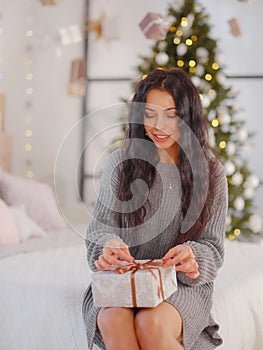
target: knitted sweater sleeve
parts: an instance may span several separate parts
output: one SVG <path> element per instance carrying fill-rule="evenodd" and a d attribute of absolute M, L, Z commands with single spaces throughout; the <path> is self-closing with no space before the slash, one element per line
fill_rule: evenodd
<path fill-rule="evenodd" d="M 192 249 L 198 262 L 200 275 L 197 279 L 191 279 L 181 272 L 177 274 L 179 280 L 183 283 L 191 286 L 195 286 L 210 282 L 216 278 L 218 269 L 222 266 L 224 257 L 224 246 L 225 232 L 226 218 L 228 206 L 228 192 L 226 176 L 223 165 L 220 162 L 214 175 L 214 179 L 216 188 L 216 193 L 213 204 L 212 211 L 212 215 L 203 232 L 198 242 L 190 241 L 186 242 Z"/>
<path fill-rule="evenodd" d="M 114 220 L 114 214 L 116 198 L 118 179 L 116 169 L 116 167 L 120 159 L 120 153 L 116 151 L 111 154 L 105 165 L 100 181 L 100 186 L 99 191 L 94 208 L 92 218 L 88 227 L 86 237 L 87 258 L 90 269 L 96 271 L 97 269 L 94 263 L 102 253 L 102 251 L 108 240 L 115 239 L 120 239 L 119 235 L 119 231 Z"/>

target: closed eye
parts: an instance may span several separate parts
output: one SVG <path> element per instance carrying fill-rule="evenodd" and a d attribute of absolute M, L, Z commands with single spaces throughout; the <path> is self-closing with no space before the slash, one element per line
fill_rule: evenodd
<path fill-rule="evenodd" d="M 156 116 L 153 114 L 144 113 L 144 116 L 147 118 L 153 118 Z"/>
<path fill-rule="evenodd" d="M 177 115 L 169 115 L 166 117 L 171 118 L 177 118 L 179 116 Z"/>

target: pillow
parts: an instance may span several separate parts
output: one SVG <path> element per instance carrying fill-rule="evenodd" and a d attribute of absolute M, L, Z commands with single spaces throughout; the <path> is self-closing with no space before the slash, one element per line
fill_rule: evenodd
<path fill-rule="evenodd" d="M 10 209 L 4 201 L 0 199 L 0 245 L 14 244 L 18 244 L 20 240 L 18 230 Z"/>
<path fill-rule="evenodd" d="M 19 207 L 10 207 L 10 209 L 17 225 L 18 230 L 20 239 L 21 242 L 25 242 L 27 240 L 31 237 L 42 237 L 46 236 L 46 231 L 45 231 L 33 221 L 28 217 L 23 206 Z"/>
<path fill-rule="evenodd" d="M 63 218 L 58 208 L 54 193 L 49 185 L 33 179 L 26 179 L 22 177 L 8 173 L 0 169 L 0 196 L 9 206 L 19 206 L 24 205 L 27 215 L 44 230 L 58 229 L 67 228 L 66 222 Z"/>

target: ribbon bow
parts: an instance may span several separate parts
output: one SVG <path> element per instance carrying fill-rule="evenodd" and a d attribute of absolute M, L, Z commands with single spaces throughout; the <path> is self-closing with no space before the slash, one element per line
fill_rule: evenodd
<path fill-rule="evenodd" d="M 123 274 L 129 272 L 131 272 L 131 287 L 132 295 L 133 307 L 137 307 L 136 293 L 135 282 L 135 278 L 134 276 L 136 272 L 140 270 L 144 270 L 149 271 L 157 282 L 158 282 L 158 280 L 154 272 L 153 273 L 153 269 L 157 269 L 159 276 L 158 292 L 158 297 L 162 296 L 163 300 L 164 299 L 164 295 L 162 279 L 161 272 L 159 268 L 160 267 L 162 266 L 162 262 L 152 261 L 154 260 L 150 260 L 148 261 L 143 263 L 137 262 L 133 262 L 127 265 L 120 267 L 118 267 L 114 270 L 119 274 Z"/>

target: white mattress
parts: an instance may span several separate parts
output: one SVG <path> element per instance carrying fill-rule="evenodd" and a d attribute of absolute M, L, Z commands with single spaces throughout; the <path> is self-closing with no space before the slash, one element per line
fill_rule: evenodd
<path fill-rule="evenodd" d="M 81 311 L 83 294 L 90 282 L 90 271 L 86 262 L 86 251 L 83 239 L 74 233 L 68 230 L 51 233 L 48 237 L 28 242 L 22 247 L 13 247 L 12 251 L 0 248 L 1 258 L 0 263 L 0 312 L 1 318 L 0 341 L 0 350 L 87 350 L 87 345 L 84 326 L 82 319 Z M 263 350 L 263 246 L 254 244 L 226 241 L 226 256 L 224 266 L 220 271 L 215 286 L 213 313 L 214 317 L 221 327 L 220 333 L 224 339 L 224 345 L 219 349 L 228 350 Z"/>

